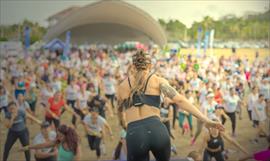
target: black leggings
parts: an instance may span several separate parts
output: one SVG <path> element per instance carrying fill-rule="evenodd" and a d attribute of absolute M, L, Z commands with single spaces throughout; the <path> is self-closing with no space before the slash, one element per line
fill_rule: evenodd
<path fill-rule="evenodd" d="M 216 152 L 211 152 L 207 150 L 204 151 L 203 161 L 211 161 L 213 157 L 214 157 L 216 161 L 225 161 L 223 156 L 222 151 Z"/>
<path fill-rule="evenodd" d="M 53 122 L 56 129 L 60 126 L 60 120 L 54 118 L 46 117 L 45 116 L 45 121 L 49 122 L 51 126 Z"/>
<path fill-rule="evenodd" d="M 23 130 L 18 132 L 16 131 L 9 130 L 7 136 L 4 148 L 3 161 L 7 161 L 9 153 L 10 150 L 18 138 L 19 138 L 20 141 L 23 147 L 24 146 L 29 145 L 29 132 L 27 128 L 26 128 Z M 30 161 L 30 151 L 28 150 L 29 151 L 25 151 L 25 155 L 26 161 Z"/>
<path fill-rule="evenodd" d="M 236 123 L 236 116 L 235 112 L 230 113 L 226 112 L 226 113 L 229 117 L 231 121 L 232 127 L 232 133 L 234 134 L 235 133 Z M 222 115 L 222 124 L 224 125 L 226 121 L 226 120 Z"/>
<path fill-rule="evenodd" d="M 96 154 L 99 158 L 101 154 L 100 146 L 101 140 L 101 139 L 100 137 L 89 135 L 87 135 L 88 143 L 91 150 L 96 150 Z"/>
<path fill-rule="evenodd" d="M 115 94 L 109 95 L 110 94 L 105 94 L 106 98 L 109 99 L 110 99 L 111 104 L 112 108 L 114 108 L 114 104 Z"/>
<path fill-rule="evenodd" d="M 36 106 L 36 102 L 38 101 L 32 101 L 34 102 L 29 102 L 29 105 L 32 112 L 35 113 Z"/>
<path fill-rule="evenodd" d="M 76 100 L 67 100 L 67 104 L 71 106 L 73 108 L 74 112 L 76 112 L 81 118 L 82 119 L 83 119 L 84 115 L 80 110 L 75 107 Z M 77 117 L 74 115 L 72 115 L 72 124 L 75 125 L 76 123 Z"/>
<path fill-rule="evenodd" d="M 173 129 L 175 127 L 175 123 L 177 119 L 178 111 L 177 113 L 177 108 L 176 104 L 172 104 L 173 110 L 173 121 L 172 119 Z"/>
<path fill-rule="evenodd" d="M 42 158 L 36 158 L 35 156 L 36 161 L 56 161 L 56 157 L 52 157 L 44 158 L 40 159 Z"/>
<path fill-rule="evenodd" d="M 171 146 L 169 133 L 165 126 L 160 120 L 158 117 L 154 116 L 148 118 L 132 122 L 128 124 L 127 131 L 126 139 L 127 145 L 127 161 L 149 161 L 149 152 L 151 151 L 156 159 L 158 161 L 169 161 L 170 159 Z"/>

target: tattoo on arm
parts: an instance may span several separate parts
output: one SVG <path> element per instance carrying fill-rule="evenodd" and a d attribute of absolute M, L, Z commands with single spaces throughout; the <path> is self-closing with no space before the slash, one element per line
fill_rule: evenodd
<path fill-rule="evenodd" d="M 160 85 L 160 89 L 163 94 L 171 99 L 175 97 L 174 96 L 178 95 L 177 94 L 176 90 L 168 84 L 163 83 L 161 84 Z"/>

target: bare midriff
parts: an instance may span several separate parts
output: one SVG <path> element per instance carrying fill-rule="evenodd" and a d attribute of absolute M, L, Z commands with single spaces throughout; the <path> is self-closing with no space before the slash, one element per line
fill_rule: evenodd
<path fill-rule="evenodd" d="M 125 112 L 126 116 L 126 120 L 127 124 L 132 122 L 144 119 L 152 116 L 156 116 L 160 117 L 160 111 L 157 107 L 147 106 L 149 105 L 144 105 L 141 107 L 132 107 L 126 110 Z"/>

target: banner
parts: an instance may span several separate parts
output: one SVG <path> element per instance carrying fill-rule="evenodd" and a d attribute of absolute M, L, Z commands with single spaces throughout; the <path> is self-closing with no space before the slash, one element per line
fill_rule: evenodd
<path fill-rule="evenodd" d="M 207 31 L 205 32 L 204 45 L 204 53 L 205 55 L 208 48 L 209 40 L 209 33 L 210 35 L 209 31 Z"/>
<path fill-rule="evenodd" d="M 198 34 L 197 35 L 198 39 L 197 46 L 197 57 L 201 56 L 200 55 L 201 41 L 201 37 L 202 29 L 200 26 L 198 29 Z"/>
<path fill-rule="evenodd" d="M 213 28 L 210 32 L 209 46 L 210 48 L 210 54 L 213 55 L 213 50 L 214 36 L 215 31 Z"/>
<path fill-rule="evenodd" d="M 31 40 L 30 39 L 31 30 L 30 27 L 26 26 L 24 29 L 24 46 L 27 51 L 29 49 L 30 45 L 31 41 L 30 43 Z"/>
<path fill-rule="evenodd" d="M 68 31 L 66 33 L 66 38 L 64 52 L 63 54 L 66 56 L 69 54 L 70 50 L 70 45 L 71 33 L 72 32 Z"/>

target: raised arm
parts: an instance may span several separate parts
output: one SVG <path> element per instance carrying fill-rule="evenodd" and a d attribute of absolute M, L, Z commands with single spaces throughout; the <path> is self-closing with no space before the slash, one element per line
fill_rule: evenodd
<path fill-rule="evenodd" d="M 225 129 L 224 128 L 221 124 L 213 121 L 209 119 L 198 110 L 198 108 L 197 108 L 188 101 L 184 96 L 179 94 L 173 87 L 171 87 L 167 80 L 166 80 L 162 78 L 159 79 L 159 83 L 160 91 L 167 97 L 168 97 L 173 100 L 176 104 L 184 110 L 187 111 L 199 119 L 203 122 L 204 122 L 209 126 L 216 127 L 220 129 L 221 130 Z"/>

